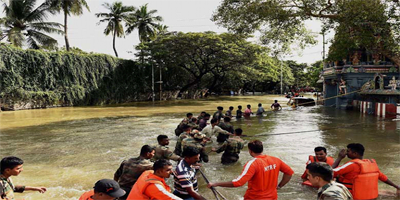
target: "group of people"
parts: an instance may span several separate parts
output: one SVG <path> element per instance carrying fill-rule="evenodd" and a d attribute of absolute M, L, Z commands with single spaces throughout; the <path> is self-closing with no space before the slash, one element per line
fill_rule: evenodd
<path fill-rule="evenodd" d="M 223 115 L 223 108 L 219 106 L 212 119 L 210 114 L 202 112 L 196 120 L 190 112 L 180 123 L 174 133 L 178 136 L 174 151 L 169 149 L 169 139 L 167 135 L 158 135 L 157 140 L 158 144 L 154 146 L 146 145 L 142 146 L 138 157 L 131 158 L 123 161 L 114 174 L 114 179 L 102 179 L 96 182 L 92 190 L 84 193 L 79 200 L 135 199 L 164 199 L 179 200 L 206 199 L 199 193 L 196 173 L 200 170 L 201 163 L 209 161 L 208 154 L 212 152 L 222 153 L 221 164 L 231 164 L 237 162 L 241 151 L 245 147 L 245 142 L 242 138 L 242 128 L 235 129 L 231 123 L 233 106 Z M 318 188 L 317 200 L 328 199 L 340 200 L 363 199 L 374 199 L 378 197 L 378 179 L 396 188 L 400 196 L 400 187 L 392 182 L 379 169 L 374 159 L 363 159 L 364 149 L 363 145 L 356 143 L 350 143 L 346 149 L 341 150 L 336 160 L 327 156 L 327 149 L 319 146 L 314 149 L 315 155 L 310 155 L 306 165 L 306 169 L 302 176 L 303 185 Z M 222 182 L 209 182 L 207 188 L 224 187 L 239 187 L 248 184 L 244 199 L 278 199 L 278 190 L 286 185 L 291 179 L 294 172 L 291 167 L 277 157 L 264 154 L 263 142 L 254 139 L 247 144 L 249 154 L 253 158 L 244 165 L 242 173 L 234 180 Z M 23 169 L 23 161 L 16 157 L 6 157 L 1 160 L 0 189 L 1 200 L 14 200 L 14 192 L 22 192 L 26 190 L 38 191 L 42 193 L 46 192 L 46 187 L 34 187 L 14 185 L 9 177 L 18 175 Z M 173 192 L 166 181 L 172 174 L 174 179 Z M 352 159 L 339 167 L 340 162 L 346 157 Z M 241 106 L 238 106 L 237 117 L 246 116 L 241 114 Z M 271 107 L 279 109 L 280 105 L 276 101 Z M 245 112 L 252 114 L 249 104 Z M 206 147 L 214 145 L 209 152 L 206 151 Z M 174 169 L 171 160 L 176 161 L 177 165 Z M 260 103 L 258 111 L 264 112 Z M 284 175 L 278 181 L 280 172 Z M 212 144 L 215 138 L 216 144 Z"/>

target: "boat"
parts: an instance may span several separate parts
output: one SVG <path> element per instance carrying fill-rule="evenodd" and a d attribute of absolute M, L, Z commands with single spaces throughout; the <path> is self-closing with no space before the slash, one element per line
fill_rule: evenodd
<path fill-rule="evenodd" d="M 292 105 L 292 106 L 294 105 L 295 107 L 302 106 L 315 106 L 316 104 L 314 99 L 313 98 L 301 97 L 294 97 L 293 99 L 292 97 L 288 103 L 288 105 Z"/>

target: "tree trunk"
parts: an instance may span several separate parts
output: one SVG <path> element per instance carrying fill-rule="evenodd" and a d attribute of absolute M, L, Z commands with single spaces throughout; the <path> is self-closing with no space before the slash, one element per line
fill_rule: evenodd
<path fill-rule="evenodd" d="M 68 41 L 67 27 L 68 29 L 67 24 L 67 19 L 68 15 L 66 11 L 64 11 L 64 28 L 65 42 L 66 50 L 68 51 L 70 50 L 69 39 Z"/>
<path fill-rule="evenodd" d="M 389 58 L 395 65 L 400 67 L 400 56 L 396 55 L 393 56 L 393 55 L 387 53 L 383 53 L 383 55 Z"/>
<path fill-rule="evenodd" d="M 115 47 L 116 32 L 115 27 L 114 26 L 113 40 L 113 47 L 116 57 L 118 57 L 118 54 Z"/>
<path fill-rule="evenodd" d="M 181 88 L 180 93 L 181 93 L 187 90 L 194 85 L 200 82 L 201 78 L 202 77 L 197 77 L 195 80 Z"/>

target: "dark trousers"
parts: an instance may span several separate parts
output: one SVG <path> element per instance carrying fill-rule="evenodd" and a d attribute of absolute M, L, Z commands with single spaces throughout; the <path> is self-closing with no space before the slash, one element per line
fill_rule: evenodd
<path fill-rule="evenodd" d="M 239 157 L 239 155 L 238 154 L 224 153 L 221 158 L 221 163 L 225 165 L 234 163 L 238 161 Z"/>

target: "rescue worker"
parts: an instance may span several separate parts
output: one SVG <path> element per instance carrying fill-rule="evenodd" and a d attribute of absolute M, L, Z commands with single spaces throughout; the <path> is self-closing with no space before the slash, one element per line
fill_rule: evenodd
<path fill-rule="evenodd" d="M 271 105 L 271 109 L 276 110 L 274 111 L 282 110 L 282 108 L 280 104 L 279 105 L 278 100 L 275 100 L 273 104 Z"/>
<path fill-rule="evenodd" d="M 335 160 L 331 157 L 327 157 L 327 152 L 325 147 L 319 147 L 321 146 L 314 148 L 314 150 L 315 156 L 309 155 L 309 158 L 306 164 L 306 166 L 311 163 L 316 162 L 324 162 L 331 166 L 333 165 L 334 161 Z M 311 186 L 313 185 L 308 181 L 307 176 L 307 171 L 306 169 L 301 177 L 303 179 L 303 183 L 301 184 Z"/>
<path fill-rule="evenodd" d="M 231 118 L 233 117 L 232 112 L 234 108 L 233 106 L 230 106 L 228 110 L 226 112 L 225 116 Z"/>
<path fill-rule="evenodd" d="M 160 159 L 164 159 L 178 161 L 181 159 L 178 155 L 174 154 L 171 150 L 170 151 L 168 146 L 169 144 L 169 139 L 167 135 L 160 135 L 157 137 L 158 145 L 153 149 L 155 150 L 155 154 L 153 158 L 151 160 L 154 162 Z"/>
<path fill-rule="evenodd" d="M 188 125 L 192 127 L 192 129 L 200 130 L 198 129 L 200 129 L 198 123 L 197 124 L 197 119 L 193 117 L 192 117 L 188 124 Z"/>
<path fill-rule="evenodd" d="M 242 118 L 243 114 L 242 110 L 242 106 L 240 105 L 239 104 L 238 109 L 236 112 L 236 118 L 238 119 Z"/>
<path fill-rule="evenodd" d="M 201 119 L 199 123 L 199 129 L 197 129 L 201 131 L 207 126 L 207 122 L 210 118 L 211 117 L 210 114 L 207 113 L 203 116 L 205 117 Z"/>
<path fill-rule="evenodd" d="M 344 184 L 348 188 L 352 194 L 355 200 L 362 199 L 374 199 L 378 197 L 378 179 L 393 187 L 397 189 L 397 194 L 400 195 L 400 187 L 389 180 L 387 176 L 380 171 L 376 162 L 374 159 L 363 159 L 364 152 L 365 150 L 363 145 L 358 143 L 352 143 L 347 145 L 347 150 L 343 149 L 340 151 L 338 157 L 335 161 L 332 167 L 334 168 L 334 177 L 337 177 L 337 182 Z M 352 159 L 343 165 L 339 167 L 337 167 L 342 159 L 346 157 Z"/>
<path fill-rule="evenodd" d="M 222 129 L 218 126 L 217 127 L 218 121 L 218 120 L 213 118 L 211 121 L 211 124 L 206 126 L 201 132 L 209 139 L 211 139 L 212 136 L 215 136 L 220 133 L 222 134 L 231 135 L 229 132 Z"/>
<path fill-rule="evenodd" d="M 200 120 L 204 118 L 206 113 L 205 111 L 202 111 L 198 117 L 197 118 L 197 124 L 199 124 Z"/>
<path fill-rule="evenodd" d="M 197 164 L 200 160 L 200 152 L 197 148 L 189 146 L 190 147 L 185 148 L 183 152 L 183 158 L 176 167 L 175 171 L 173 171 L 174 179 L 174 190 L 173 194 L 185 200 L 194 200 L 192 199 L 201 200 L 205 200 L 205 198 L 201 196 L 198 192 L 198 186 L 196 174 L 196 170 Z"/>
<path fill-rule="evenodd" d="M 207 163 L 209 160 L 207 152 L 206 154 L 205 146 L 207 139 L 205 135 L 199 132 L 193 135 L 193 137 L 190 137 L 183 139 L 182 144 L 182 151 L 189 146 L 194 147 L 198 149 L 200 153 L 200 161 L 203 161 Z"/>
<path fill-rule="evenodd" d="M 94 189 L 84 193 L 79 199 L 80 200 L 113 200 L 120 197 L 124 196 L 126 193 L 123 189 L 121 189 L 119 185 L 116 181 L 109 179 L 101 179 L 95 183 Z"/>
<path fill-rule="evenodd" d="M 218 121 L 222 118 L 224 117 L 223 112 L 222 114 L 223 110 L 223 107 L 219 106 L 218 105 L 217 110 L 213 115 L 213 119 L 217 119 Z"/>
<path fill-rule="evenodd" d="M 164 200 L 182 200 L 182 199 L 172 194 L 170 187 L 166 184 L 165 180 L 171 176 L 172 172 L 172 165 L 169 161 L 164 159 L 160 159 L 155 162 L 153 166 L 153 170 L 148 170 L 142 173 L 142 174 L 134 185 L 127 199 L 128 200 L 151 200 L 155 199 Z"/>
<path fill-rule="evenodd" d="M 251 105 L 247 105 L 247 109 L 246 107 L 245 111 L 243 115 L 245 118 L 249 118 L 253 113 L 251 109 Z"/>
<path fill-rule="evenodd" d="M 178 136 L 183 132 L 184 132 L 183 127 L 184 125 L 188 125 L 191 120 L 191 119 L 193 116 L 193 114 L 191 113 L 187 113 L 186 116 L 187 117 L 183 119 L 179 124 L 175 130 L 175 135 Z"/>
<path fill-rule="evenodd" d="M 14 200 L 14 192 L 21 193 L 28 190 L 33 191 L 37 191 L 41 193 L 43 193 L 47 191 L 48 190 L 44 187 L 35 187 L 18 185 L 14 185 L 11 179 L 11 176 L 18 176 L 23 170 L 23 165 L 24 161 L 18 157 L 10 156 L 9 157 L 5 157 L 1 160 L 0 165 L 1 172 L 0 177 L 0 199 L 10 200 Z"/>
<path fill-rule="evenodd" d="M 240 137 L 242 134 L 242 129 L 239 128 L 234 130 L 234 135 L 228 138 L 223 144 L 223 145 L 216 149 L 214 148 L 211 150 L 218 153 L 224 152 L 222 155 L 221 159 L 221 163 L 224 164 L 230 164 L 234 163 L 238 161 L 240 152 L 243 148 L 244 146 L 244 142 Z"/>
<path fill-rule="evenodd" d="M 326 200 L 330 199 L 335 200 L 354 200 L 349 190 L 343 185 L 334 181 L 333 180 L 333 171 L 330 165 L 326 163 L 322 162 L 313 162 L 307 165 L 307 177 L 310 182 L 314 187 L 319 188 L 318 193 L 317 200 Z"/>
<path fill-rule="evenodd" d="M 182 150 L 182 145 L 181 147 L 182 140 L 188 137 L 192 137 L 191 134 L 192 128 L 188 125 L 183 125 L 182 128 L 184 131 L 179 137 L 177 140 L 176 145 L 174 151 L 175 154 L 179 156 L 181 156 Z"/>
<path fill-rule="evenodd" d="M 224 130 L 229 132 L 233 134 L 234 132 L 234 128 L 232 124 L 230 123 L 231 119 L 230 117 L 224 117 L 224 121 L 219 123 L 218 126 L 219 127 Z M 222 143 L 228 139 L 229 137 L 230 136 L 224 133 L 218 133 L 217 137 L 217 141 L 218 143 Z"/>
<path fill-rule="evenodd" d="M 153 165 L 153 163 L 150 159 L 154 156 L 155 150 L 151 147 L 148 145 L 144 145 L 141 149 L 140 156 L 136 158 L 131 158 L 128 160 L 124 160 L 114 175 L 114 180 L 118 182 L 121 188 L 126 191 L 126 194 L 122 197 L 118 199 L 126 199 L 129 194 L 129 193 L 136 181 L 139 177 L 144 171 L 152 169 Z"/>
<path fill-rule="evenodd" d="M 278 199 L 277 190 L 281 188 L 289 182 L 294 172 L 289 166 L 278 158 L 262 154 L 263 150 L 263 146 L 262 142 L 258 140 L 254 140 L 248 144 L 249 153 L 254 158 L 246 163 L 240 176 L 232 181 L 226 182 L 209 183 L 208 186 L 209 188 L 218 186 L 225 187 L 238 187 L 242 186 L 248 181 L 248 188 L 244 196 L 244 200 L 265 199 Z M 283 176 L 281 180 L 278 185 L 278 180 L 279 172 L 284 172 Z"/>
<path fill-rule="evenodd" d="M 258 116 L 262 116 L 265 111 L 264 108 L 263 109 L 261 102 L 260 104 L 259 102 L 258 107 L 256 114 Z"/>

